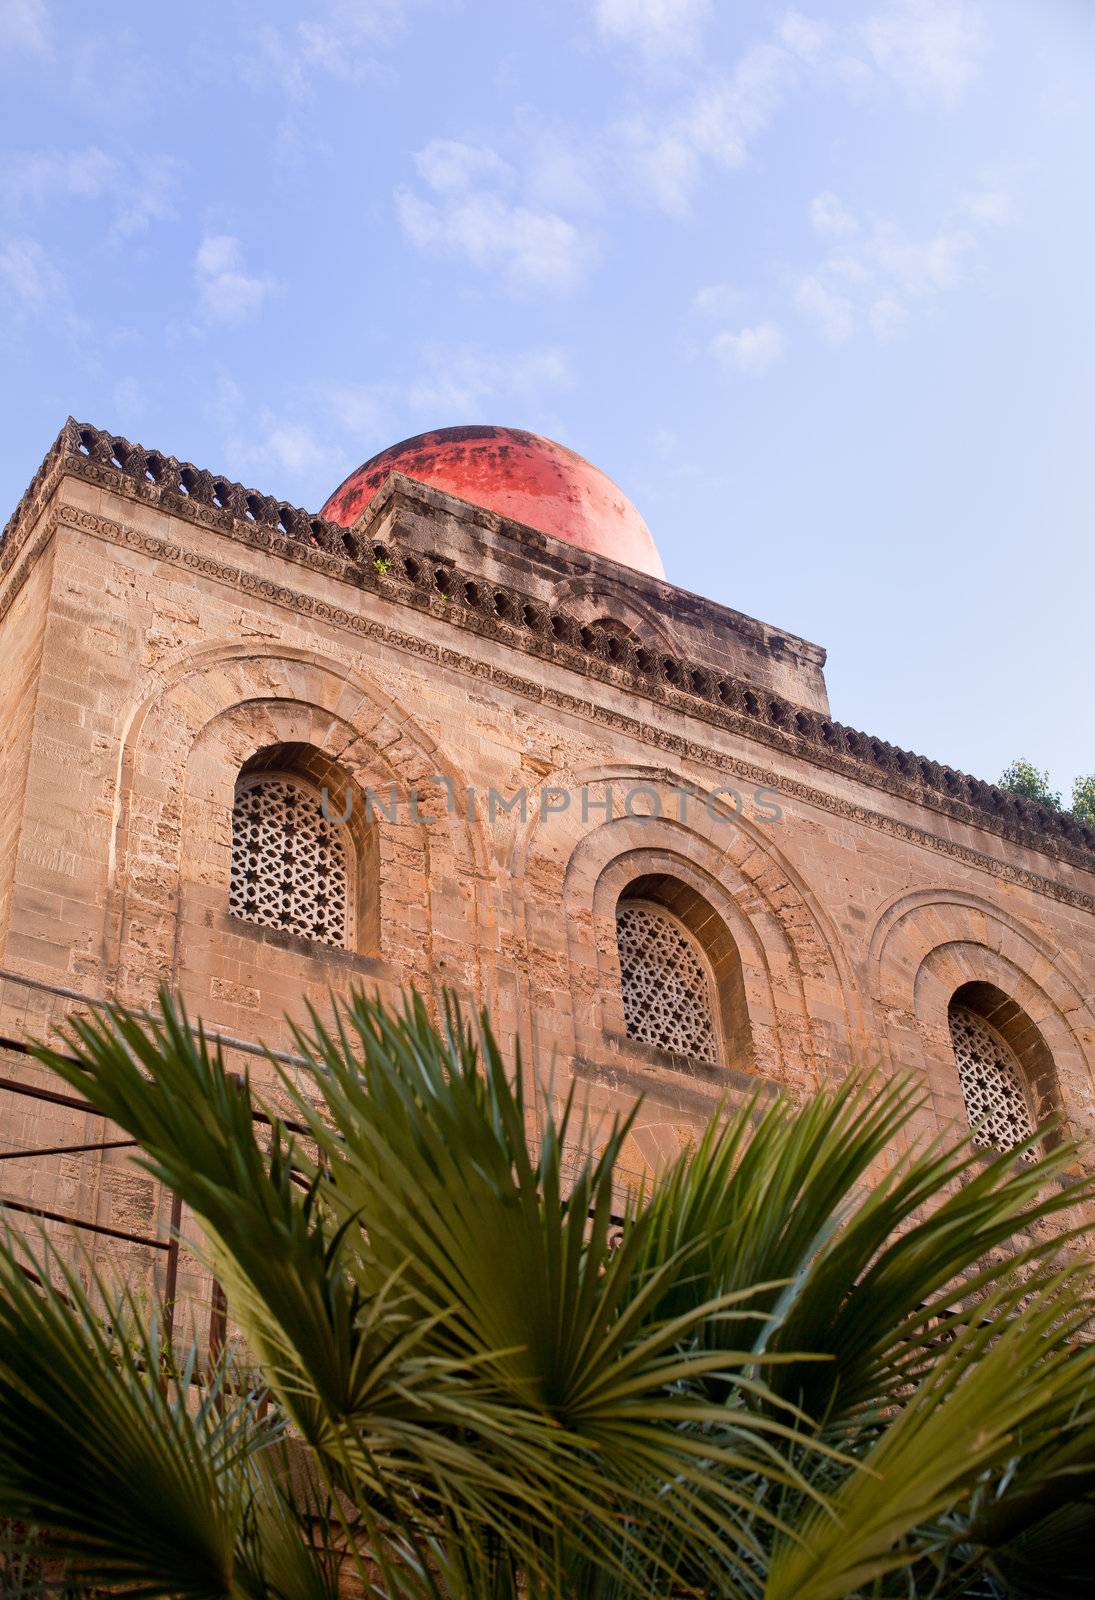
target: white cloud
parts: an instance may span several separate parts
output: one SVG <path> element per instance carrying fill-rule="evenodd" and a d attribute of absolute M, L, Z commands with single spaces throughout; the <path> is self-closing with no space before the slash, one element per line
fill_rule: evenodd
<path fill-rule="evenodd" d="M 512 176 L 512 170 L 491 147 L 473 146 L 455 140 L 435 139 L 414 155 L 415 164 L 422 177 L 436 192 L 444 194 L 462 192 L 472 187 L 475 181 L 505 180 Z"/>
<path fill-rule="evenodd" d="M 757 44 L 746 51 L 727 80 L 700 92 L 693 102 L 687 125 L 698 149 L 727 166 L 738 166 L 744 163 L 751 140 L 767 128 L 783 102 L 797 74 L 796 64 L 786 50 L 772 44 Z"/>
<path fill-rule="evenodd" d="M 829 343 L 838 344 L 846 342 L 855 331 L 855 312 L 851 300 L 827 287 L 817 276 L 807 276 L 799 282 L 795 295 L 796 308 L 816 324 L 823 338 Z"/>
<path fill-rule="evenodd" d="M 974 77 L 985 49 L 985 31 L 976 0 L 884 0 L 859 28 L 833 27 L 794 8 L 783 13 L 769 34 L 748 47 L 730 70 L 693 63 L 693 86 L 686 92 L 621 120 L 608 132 L 640 195 L 673 216 L 688 214 L 708 161 L 731 171 L 746 164 L 756 143 L 803 84 L 836 85 L 856 100 L 894 84 L 918 101 L 954 103 Z M 666 52 L 665 38 L 690 37 L 689 25 L 707 13 L 669 0 L 602 0 L 598 12 L 602 36 L 619 41 L 644 41 L 647 53 Z"/>
<path fill-rule="evenodd" d="M 814 322 L 823 339 L 838 345 L 852 336 L 861 320 L 879 340 L 892 340 L 907 326 L 916 303 L 925 303 L 961 284 L 968 258 L 978 242 L 970 231 L 950 226 L 925 239 L 910 239 L 894 221 L 876 222 L 869 232 L 846 241 L 842 253 L 828 257 L 811 273 L 799 278 L 793 295 L 797 310 Z"/>
<path fill-rule="evenodd" d="M 249 472 L 284 474 L 288 480 L 287 489 L 290 494 L 300 494 L 299 484 L 311 474 L 324 481 L 342 472 L 345 458 L 342 452 L 320 439 L 308 424 L 279 418 L 268 409 L 259 413 L 257 438 L 231 437 L 226 444 L 226 451 L 231 459 Z"/>
<path fill-rule="evenodd" d="M 36 54 L 48 54 L 51 48 L 49 18 L 45 0 L 0 0 L 0 35 L 6 51 L 12 54 L 20 50 Z"/>
<path fill-rule="evenodd" d="M 176 218 L 173 196 L 181 173 L 181 165 L 173 156 L 145 157 L 135 174 L 136 182 L 115 196 L 117 207 L 113 232 L 122 237 L 131 237 L 142 232 L 154 221 L 170 221 Z"/>
<path fill-rule="evenodd" d="M 415 244 L 499 269 L 514 286 L 571 287 L 593 255 L 592 243 L 574 221 L 576 212 L 600 216 L 622 190 L 674 217 L 689 214 L 708 168 L 739 169 L 749 161 L 756 145 L 798 91 L 811 84 L 836 86 L 856 96 L 896 81 L 910 92 L 934 98 L 956 96 L 974 73 L 983 47 L 983 28 L 973 0 L 874 0 L 876 10 L 860 28 L 833 25 L 789 8 L 728 67 L 699 55 L 667 95 L 648 88 L 638 106 L 583 142 L 528 127 L 518 174 L 492 147 L 437 139 L 418 153 L 416 165 L 433 198 L 405 189 L 397 199 L 402 225 Z M 602 41 L 661 60 L 693 47 L 716 8 L 711 0 L 594 0 L 593 12 Z M 820 234 L 839 239 L 855 234 L 855 220 L 836 196 L 826 192 L 815 199 L 814 224 Z"/>
<path fill-rule="evenodd" d="M 548 130 L 532 134 L 527 153 L 527 180 L 529 196 L 539 204 L 561 211 L 601 212 L 604 206 L 602 176 L 598 169 L 600 151 L 594 146 L 582 145 L 569 133 Z"/>
<path fill-rule="evenodd" d="M 791 294 L 799 312 L 814 322 L 820 335 L 833 345 L 845 342 L 862 323 L 880 340 L 894 339 L 908 324 L 916 308 L 961 285 L 978 240 L 973 228 L 952 222 L 925 238 L 910 238 L 894 220 L 876 220 L 868 228 L 857 225 L 833 194 L 816 196 L 809 211 L 816 230 L 823 235 L 841 235 L 841 248 L 798 279 Z M 960 214 L 993 226 L 1011 218 L 1009 197 L 1000 190 L 988 187 L 964 199 Z"/>
<path fill-rule="evenodd" d="M 826 24 L 807 17 L 799 11 L 789 11 L 783 18 L 777 31 L 781 43 L 808 62 L 819 58 L 829 42 L 831 30 Z"/>
<path fill-rule="evenodd" d="M 65 276 L 54 264 L 38 241 L 24 236 L 7 239 L 0 248 L 0 285 L 19 314 L 28 315 L 41 313 L 66 296 Z"/>
<path fill-rule="evenodd" d="M 120 237 L 130 237 L 145 230 L 151 221 L 171 220 L 175 214 L 172 201 L 180 170 L 179 162 L 167 157 L 146 157 L 130 166 L 95 145 L 71 152 L 44 151 L 10 155 L 0 170 L 0 195 L 9 207 L 48 207 L 67 199 L 88 202 L 109 201 L 114 208 L 113 232 Z"/>
<path fill-rule="evenodd" d="M 397 215 L 408 238 L 421 249 L 465 260 L 521 291 L 573 289 L 597 254 L 594 227 L 622 193 L 676 216 L 688 215 L 710 168 L 737 169 L 749 162 L 757 143 L 804 85 L 838 86 L 858 95 L 867 83 L 877 95 L 889 79 L 922 96 L 955 97 L 975 72 L 983 46 L 983 24 L 972 0 L 873 0 L 874 12 L 861 27 L 829 25 L 793 8 L 777 16 L 768 33 L 747 47 L 728 70 L 699 58 L 668 95 L 648 91 L 630 112 L 579 144 L 576 139 L 526 126 L 520 156 L 508 161 L 492 146 L 447 139 L 433 140 L 415 155 L 420 181 L 396 194 Z M 593 13 L 603 41 L 663 55 L 700 34 L 715 5 L 697 0 L 594 0 Z M 836 194 L 819 193 L 811 210 L 816 232 L 841 244 L 841 256 L 814 275 L 864 279 L 877 268 L 864 249 L 843 251 L 844 243 L 861 238 L 856 219 Z M 832 331 L 841 321 L 834 312 L 824 323 Z"/>
<path fill-rule="evenodd" d="M 909 241 L 893 223 L 878 224 L 866 248 L 866 254 L 879 270 L 890 277 L 897 287 L 912 297 L 921 298 L 938 291 L 952 288 L 960 281 L 963 259 L 973 245 L 973 238 L 964 231 L 943 232 L 925 241 Z"/>
<path fill-rule="evenodd" d="M 325 387 L 322 396 L 337 426 L 360 441 L 382 436 L 386 431 L 391 397 L 385 386 L 337 383 Z"/>
<path fill-rule="evenodd" d="M 823 264 L 822 270 L 830 275 L 844 280 L 847 284 L 860 285 L 870 280 L 873 275 L 871 268 L 856 254 L 847 252 L 828 257 Z"/>
<path fill-rule="evenodd" d="M 415 157 L 417 165 L 438 199 L 430 201 L 405 189 L 396 195 L 397 211 L 403 229 L 414 244 L 438 254 L 460 256 L 478 268 L 498 271 L 513 289 L 565 291 L 575 287 L 591 257 L 592 247 L 577 227 L 557 212 L 516 202 L 496 190 L 509 188 L 512 170 L 492 149 L 436 140 Z M 494 180 L 494 186 L 483 186 L 483 180 Z"/>
<path fill-rule="evenodd" d="M 967 0 L 892 0 L 864 23 L 865 46 L 877 66 L 891 77 L 914 99 L 936 100 L 951 106 L 956 103 L 977 74 L 986 46 L 986 31 L 980 7 Z"/>
<path fill-rule="evenodd" d="M 297 99 L 311 94 L 317 78 L 323 75 L 345 83 L 358 83 L 375 74 L 380 53 L 400 33 L 412 0 L 328 0 L 315 8 L 316 15 L 288 30 L 266 27 L 254 39 L 242 64 L 245 76 L 254 84 L 265 87 L 271 80 Z"/>
<path fill-rule="evenodd" d="M 780 44 L 764 42 L 748 48 L 730 73 L 709 78 L 673 111 L 646 114 L 619 125 L 614 132 L 633 171 L 640 193 L 672 215 L 683 215 L 689 210 L 705 159 L 732 170 L 747 162 L 753 142 L 768 128 L 798 79 L 802 66 L 799 57 Z"/>
<path fill-rule="evenodd" d="M 704 27 L 712 12 L 711 0 L 596 0 L 595 13 L 598 30 L 606 41 L 635 49 L 652 61 L 662 61 L 667 57 L 684 57 L 693 54 L 700 44 Z"/>
<path fill-rule="evenodd" d="M 693 296 L 692 305 L 694 310 L 703 316 L 725 316 L 739 306 L 742 298 L 741 291 L 730 283 L 718 283 L 701 287 Z"/>
<path fill-rule="evenodd" d="M 30 203 L 40 205 L 51 202 L 59 196 L 95 200 L 117 187 L 121 172 L 121 164 L 95 145 L 84 150 L 65 154 L 56 152 L 10 153 L 0 171 L 0 190 L 9 204 Z"/>
<path fill-rule="evenodd" d="M 267 438 L 267 450 L 274 460 L 289 471 L 297 473 L 326 464 L 333 457 L 330 448 L 319 441 L 307 426 L 282 424 L 273 426 Z"/>
<path fill-rule="evenodd" d="M 824 236 L 837 237 L 851 234 L 857 231 L 858 225 L 857 221 L 833 192 L 827 191 L 816 196 L 810 205 L 810 215 L 812 224 L 816 232 Z"/>
<path fill-rule="evenodd" d="M 636 119 L 618 127 L 615 133 L 625 147 L 625 160 L 634 173 L 634 185 L 640 199 L 651 203 L 671 216 L 687 215 L 700 172 L 700 159 L 693 145 L 682 134 L 665 132 L 646 121 Z"/>
<path fill-rule="evenodd" d="M 1019 211 L 1013 196 L 1003 188 L 985 188 L 967 196 L 965 204 L 968 215 L 976 222 L 993 226 L 1009 226 L 1019 221 Z"/>
<path fill-rule="evenodd" d="M 63 341 L 74 360 L 86 368 L 101 369 L 101 358 L 90 323 L 76 311 L 69 283 L 62 267 L 37 239 L 26 235 L 0 236 L 0 344 L 37 324 L 37 332 Z M 125 330 L 118 329 L 113 336 L 114 345 L 124 342 Z"/>
<path fill-rule="evenodd" d="M 503 358 L 475 346 L 428 346 L 422 353 L 423 372 L 411 384 L 407 398 L 412 408 L 440 419 L 472 419 L 486 401 L 503 398 L 528 404 L 538 402 L 546 392 L 572 386 L 573 375 L 568 354 L 557 347 L 542 347 L 518 352 Z"/>
<path fill-rule="evenodd" d="M 255 316 L 278 286 L 270 277 L 252 275 L 245 271 L 242 247 L 238 239 L 228 235 L 211 235 L 204 238 L 194 258 L 201 310 L 208 321 L 230 324 L 239 323 Z"/>
<path fill-rule="evenodd" d="M 735 333 L 723 330 L 712 342 L 712 350 L 724 367 L 749 375 L 762 376 L 784 355 L 787 341 L 780 329 L 771 322 L 751 327 L 746 327 Z"/>

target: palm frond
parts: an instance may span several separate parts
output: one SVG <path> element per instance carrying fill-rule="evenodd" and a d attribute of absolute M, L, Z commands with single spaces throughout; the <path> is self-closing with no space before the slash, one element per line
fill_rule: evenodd
<path fill-rule="evenodd" d="M 180 1411 L 149 1350 L 85 1410 L 90 1451 L 115 1423 L 128 1433 L 131 1471 L 142 1441 L 163 1481 L 163 1519 L 137 1540 L 144 1490 L 109 1480 L 121 1507 L 97 1546 L 69 1488 L 49 1503 L 50 1466 L 35 1477 L 27 1443 L 0 1441 L 0 1509 L 56 1527 L 88 1571 L 149 1594 L 148 1561 L 178 1512 L 184 1553 L 170 1591 L 325 1600 L 349 1570 L 364 1593 L 408 1600 L 612 1600 L 659 1594 L 758 1600 L 914 1592 L 924 1573 L 937 1600 L 1024 1573 L 1048 1528 L 1081 1529 L 1091 1491 L 1091 1368 L 1074 1347 L 1090 1318 L 1086 1272 L 1059 1263 L 1059 1214 L 1091 1191 L 1068 1180 L 1069 1146 L 1030 1164 L 939 1142 L 894 1153 L 923 1096 L 912 1082 L 869 1075 L 799 1106 L 754 1103 L 713 1120 L 696 1147 L 631 1202 L 622 1242 L 610 1249 L 620 1156 L 634 1113 L 616 1118 L 594 1141 L 576 1096 L 537 1105 L 521 1061 L 504 1062 L 484 1016 L 476 1026 L 447 998 L 439 1028 L 414 993 L 397 1014 L 359 993 L 294 1036 L 306 1070 L 282 1076 L 268 1136 L 256 1131 L 252 1092 L 166 994 L 156 1018 L 121 1011 L 74 1024 L 71 1059 L 43 1050 L 40 1057 L 141 1145 L 141 1160 L 197 1214 L 236 1320 L 292 1437 L 296 1467 L 237 1395 Z M 55 1405 L 44 1365 L 52 1361 L 65 1394 L 92 1380 L 102 1330 L 84 1297 L 70 1314 L 54 1289 L 40 1302 L 25 1277 L 0 1329 L 0 1406 Z M 53 1354 L 17 1365 L 19 1333 Z M 181 1440 L 172 1477 L 164 1441 Z"/>
<path fill-rule="evenodd" d="M 754 1334 L 708 1350 L 696 1334 L 711 1319 L 752 1319 L 752 1285 L 658 1318 L 647 1307 L 690 1267 L 687 1247 L 663 1260 L 634 1294 L 635 1265 L 650 1223 L 638 1218 L 617 1253 L 609 1252 L 616 1160 L 629 1124 L 618 1121 L 600 1155 L 588 1157 L 564 1194 L 561 1165 L 573 1108 L 546 1118 L 538 1148 L 529 1149 L 523 1074 L 509 1075 L 488 1029 L 473 1030 L 450 1003 L 443 1031 L 434 1028 L 418 996 L 399 1017 L 358 995 L 330 1033 L 318 1024 L 296 1043 L 314 1069 L 315 1100 L 286 1076 L 293 1118 L 308 1129 L 308 1140 L 292 1139 L 277 1119 L 265 1148 L 252 1127 L 249 1086 L 234 1087 L 220 1057 L 164 995 L 160 1020 L 115 1014 L 77 1027 L 73 1061 L 45 1056 L 88 1099 L 138 1139 L 146 1162 L 201 1217 L 234 1314 L 282 1406 L 320 1459 L 330 1484 L 372 1519 L 375 1539 L 395 1527 L 426 1539 L 455 1526 L 468 1541 L 502 1525 L 529 1583 L 544 1578 L 566 1543 L 620 1572 L 659 1564 L 668 1529 L 702 1546 L 738 1550 L 750 1564 L 762 1557 L 756 1524 L 781 1525 L 775 1508 L 738 1482 L 760 1471 L 809 1495 L 808 1480 L 773 1447 L 790 1424 L 776 1401 L 731 1415 L 703 1387 L 709 1375 L 760 1392 Z"/>
<path fill-rule="evenodd" d="M 192 1598 L 225 1595 L 232 1590 L 235 1541 L 248 1493 L 249 1460 L 263 1438 L 248 1397 L 228 1399 L 225 1368 L 214 1374 L 195 1404 L 188 1390 L 189 1372 L 166 1361 L 157 1319 L 143 1320 L 136 1305 L 91 1275 L 92 1293 L 86 1292 L 76 1270 L 44 1246 L 30 1253 L 41 1284 L 34 1284 L 18 1269 L 17 1260 L 29 1247 L 23 1242 L 0 1252 L 0 1516 L 46 1527 L 63 1540 L 65 1551 L 85 1583 L 122 1588 L 136 1596 L 171 1592 Z"/>
<path fill-rule="evenodd" d="M 1079 1264 L 1050 1275 L 1032 1297 L 1028 1284 L 1004 1283 L 985 1299 L 981 1316 L 959 1326 L 941 1358 L 910 1397 L 894 1408 L 892 1422 L 824 1511 L 808 1511 L 793 1539 L 775 1550 L 764 1600 L 837 1600 L 862 1592 L 870 1582 L 910 1564 L 909 1535 L 968 1497 L 981 1474 L 1004 1466 L 1022 1437 L 1032 1449 L 1054 1438 L 1062 1422 L 1053 1398 L 1070 1383 L 1069 1368 L 1075 1357 L 1074 1341 L 1090 1328 L 1092 1312 L 1086 1293 L 1087 1268 Z"/>
<path fill-rule="evenodd" d="M 800 1110 L 778 1103 L 758 1118 L 755 1103 L 708 1127 L 698 1149 L 679 1158 L 652 1195 L 647 1211 L 655 1218 L 641 1272 L 669 1248 L 697 1247 L 693 1272 L 674 1283 L 672 1305 L 762 1282 L 782 1283 L 753 1302 L 767 1313 L 756 1329 L 757 1354 L 809 1353 L 812 1360 L 787 1360 L 765 1373 L 769 1389 L 820 1421 L 835 1418 L 852 1427 L 887 1406 L 896 1390 L 914 1381 L 938 1356 L 938 1320 L 991 1285 L 999 1269 L 993 1253 L 1025 1235 L 1021 1258 L 1029 1267 L 1059 1251 L 1067 1235 L 1040 1225 L 1084 1199 L 1092 1185 L 1063 1180 L 1075 1163 L 1076 1148 L 1066 1143 L 1030 1164 L 1016 1152 L 987 1161 L 966 1142 L 921 1144 L 893 1156 L 892 1147 L 924 1100 L 910 1080 L 885 1080 L 877 1073 L 845 1084 Z M 707 1337 L 718 1342 L 726 1330 L 712 1322 Z"/>

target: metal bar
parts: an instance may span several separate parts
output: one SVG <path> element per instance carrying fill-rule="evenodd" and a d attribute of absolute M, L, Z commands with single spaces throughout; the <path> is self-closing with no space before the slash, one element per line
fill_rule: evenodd
<path fill-rule="evenodd" d="M 315 1137 L 309 1127 L 287 1119 L 277 1118 L 277 1122 L 288 1131 L 310 1137 Z M 252 1121 L 267 1126 L 273 1126 L 275 1120 L 262 1111 L 252 1109 Z"/>
<path fill-rule="evenodd" d="M 227 1332 L 227 1300 L 222 1284 L 214 1277 L 211 1284 L 210 1301 L 210 1316 L 208 1346 L 209 1361 L 211 1369 L 217 1364 L 223 1351 Z M 229 1076 L 236 1088 L 242 1091 L 244 1087 L 243 1075 L 232 1071 Z"/>
<path fill-rule="evenodd" d="M 74 1109 L 82 1110 L 102 1116 L 91 1103 L 79 1097 L 10 1079 L 0 1078 L 0 1089 Z M 19 1050 L 26 1055 L 30 1053 L 21 1042 L 0 1037 L 0 1046 Z"/>
<path fill-rule="evenodd" d="M 82 1110 L 108 1120 L 106 1113 L 100 1111 L 90 1102 L 81 1098 L 17 1080 L 0 1078 L 0 1092 L 6 1091 L 74 1109 Z M 305 1125 L 286 1119 L 278 1119 L 282 1126 L 294 1133 L 310 1136 L 312 1131 Z M 25 1054 L 29 1054 L 29 1050 L 22 1042 L 0 1037 L 0 1047 L 16 1049 Z M 253 1121 L 269 1126 L 274 1122 L 267 1114 L 259 1110 L 252 1110 Z M 232 1074 L 237 1079 L 239 1074 Z"/>
<path fill-rule="evenodd" d="M 272 1058 L 286 1064 L 309 1068 L 315 1066 L 304 1058 L 291 1052 L 276 1050 L 252 1041 L 243 1040 L 223 1033 L 206 1031 L 203 1036 L 211 1043 L 263 1058 Z M 58 997 L 72 1000 L 100 1009 L 108 1009 L 117 1002 L 90 995 L 62 986 L 31 978 L 0 966 L 0 981 L 11 981 Z M 31 1053 L 28 1046 L 12 1042 L 11 1047 L 22 1049 L 24 1053 Z"/>
<path fill-rule="evenodd" d="M 0 1197 L 0 1207 L 49 1220 L 67 1224 L 77 1228 L 135 1244 L 163 1250 L 168 1248 L 168 1241 L 151 1238 L 124 1230 L 114 1229 L 102 1224 L 87 1222 L 68 1215 L 33 1206 L 8 1198 Z"/>
<path fill-rule="evenodd" d="M 0 981 L 8 981 L 59 997 L 69 999 L 101 1009 L 108 1009 L 113 1002 L 63 986 L 32 978 L 0 966 Z M 315 1064 L 292 1052 L 280 1051 L 218 1032 L 205 1032 L 204 1036 L 209 1042 L 263 1058 L 270 1058 L 291 1065 L 311 1069 Z M 0 1088 L 103 1115 L 91 1104 L 76 1097 L 0 1079 Z M 0 1045 L 26 1055 L 34 1054 L 25 1041 L 0 1038 Z M 286 1120 L 283 1124 L 289 1131 L 308 1136 L 311 1130 L 300 1124 Z M 271 1120 L 266 1114 L 252 1110 L 253 1120 L 271 1126 Z M 625 1218 L 613 1214 L 609 1220 L 616 1226 L 623 1226 Z M 157 1247 L 165 1248 L 163 1241 L 154 1241 Z"/>
<path fill-rule="evenodd" d="M 173 1345 L 175 1306 L 177 1293 L 182 1207 L 181 1197 L 173 1192 L 169 1227 L 170 1233 L 168 1245 L 165 1284 L 165 1301 L 164 1320 L 167 1345 L 170 1350 Z"/>
<path fill-rule="evenodd" d="M 211 1285 L 209 1335 L 208 1346 L 210 1365 L 214 1366 L 219 1359 L 224 1347 L 227 1329 L 227 1300 L 222 1286 L 218 1280 L 214 1278 Z"/>
<path fill-rule="evenodd" d="M 0 1161 L 4 1161 L 32 1157 L 44 1157 L 61 1154 L 70 1154 L 136 1147 L 137 1141 L 130 1139 L 77 1145 L 65 1145 L 52 1147 L 0 1152 Z"/>
<path fill-rule="evenodd" d="M 45 1282 L 39 1274 L 21 1262 L 15 1262 L 14 1264 L 24 1277 L 38 1287 L 44 1289 L 48 1288 L 66 1305 L 71 1307 L 73 1303 L 70 1297 L 54 1286 Z"/>
<path fill-rule="evenodd" d="M 58 1222 L 101 1235 L 167 1251 L 164 1322 L 168 1343 L 172 1343 L 177 1292 L 182 1202 L 178 1194 L 173 1194 L 169 1240 L 152 1239 L 0 1197 L 0 1207 Z M 72 1095 L 15 1080 L 0 1078 L 0 1089 L 32 1098 L 105 1117 L 104 1113 L 88 1101 Z M 216 1032 L 204 1032 L 204 1036 L 211 1044 L 305 1068 L 310 1065 L 303 1057 Z M 210 1362 L 215 1364 L 223 1349 L 227 1332 L 227 1301 L 222 1286 L 214 1278 L 211 1293 L 209 1347 Z M 0 968 L 0 978 L 47 993 L 102 1009 L 109 1008 L 109 1001 Z M 68 1153 L 72 1154 L 135 1147 L 137 1140 L 121 1140 L 76 1146 L 53 1147 L 39 1150 L 0 1153 L 0 1160 Z M 33 1048 L 23 1040 L 0 1037 L 0 1046 L 33 1058 Z M 288 1131 L 307 1137 L 312 1131 L 306 1126 L 286 1119 L 279 1119 Z M 252 1121 L 269 1126 L 274 1122 L 265 1112 L 251 1108 Z M 242 1087 L 241 1074 L 231 1074 Z"/>
<path fill-rule="evenodd" d="M 227 1330 L 227 1300 L 222 1285 L 215 1277 L 211 1285 L 208 1352 L 209 1360 L 209 1381 L 212 1382 L 214 1370 L 221 1358 L 225 1346 Z M 223 1417 L 225 1410 L 225 1394 L 223 1384 L 219 1389 L 214 1403 L 219 1414 Z"/>

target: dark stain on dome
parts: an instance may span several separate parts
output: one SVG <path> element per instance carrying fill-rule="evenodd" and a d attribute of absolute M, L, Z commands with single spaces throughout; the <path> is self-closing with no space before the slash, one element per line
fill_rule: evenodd
<path fill-rule="evenodd" d="M 327 502 L 320 514 L 347 527 L 353 524 L 390 475 L 395 471 L 535 528 L 576 547 L 662 578 L 664 571 L 649 529 L 633 504 L 603 472 L 565 446 L 526 431 L 491 425 L 467 425 L 419 434 L 384 449 L 351 474 Z"/>

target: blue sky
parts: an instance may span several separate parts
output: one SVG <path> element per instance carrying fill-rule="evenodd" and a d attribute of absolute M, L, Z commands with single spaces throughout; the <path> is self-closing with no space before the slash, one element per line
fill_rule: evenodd
<path fill-rule="evenodd" d="M 671 580 L 826 645 L 833 710 L 842 720 L 990 779 L 1017 753 L 1049 767 L 1058 788 L 1095 766 L 1091 606 L 1095 575 L 1095 96 L 1095 7 L 1090 0 L 828 0 L 792 7 L 725 0 L 259 0 L 117 1 L 106 9 L 53 0 L 0 0 L 0 329 L 3 521 L 68 412 L 315 509 L 350 468 L 385 444 L 428 427 L 482 421 L 528 427 L 567 442 L 618 479 L 651 523 Z"/>

